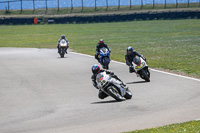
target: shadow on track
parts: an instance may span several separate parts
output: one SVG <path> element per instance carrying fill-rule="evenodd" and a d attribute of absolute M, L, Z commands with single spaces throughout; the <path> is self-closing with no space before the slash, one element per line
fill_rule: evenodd
<path fill-rule="evenodd" d="M 93 104 L 101 104 L 108 103 L 112 103 L 123 102 L 121 101 L 112 100 L 108 101 L 102 101 L 90 103 Z"/>
<path fill-rule="evenodd" d="M 58 59 L 62 59 L 67 58 L 69 57 L 62 57 L 64 58 L 58 57 L 57 58 Z"/>
<path fill-rule="evenodd" d="M 148 83 L 145 81 L 138 81 L 134 82 L 129 82 L 125 84 L 131 84 L 144 83 Z"/>

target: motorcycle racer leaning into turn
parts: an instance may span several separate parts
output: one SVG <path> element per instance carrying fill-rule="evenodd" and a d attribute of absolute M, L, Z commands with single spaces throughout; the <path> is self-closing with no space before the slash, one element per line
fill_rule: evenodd
<path fill-rule="evenodd" d="M 96 78 L 98 74 L 102 72 L 106 72 L 106 74 L 108 74 L 112 77 L 120 81 L 121 82 L 121 86 L 122 84 L 125 88 L 129 88 L 123 83 L 124 82 L 120 80 L 117 76 L 118 75 L 113 74 L 115 73 L 109 70 L 101 69 L 100 68 L 96 63 L 95 65 L 93 65 L 91 69 L 93 74 L 91 77 L 93 84 L 93 86 L 97 89 L 99 89 L 97 85 Z M 107 97 L 108 95 L 103 92 L 100 90 L 99 91 L 98 97 L 101 99 L 103 99 Z"/>
<path fill-rule="evenodd" d="M 126 62 L 126 65 L 130 66 L 129 67 L 129 72 L 132 73 L 136 71 L 134 70 L 132 62 L 133 62 L 135 57 L 137 56 L 142 58 L 146 61 L 146 57 L 145 59 L 144 56 L 138 53 L 137 51 L 133 51 L 133 49 L 130 45 L 126 50 L 125 58 Z"/>
<path fill-rule="evenodd" d="M 58 41 L 57 47 L 58 49 L 58 53 L 60 53 L 60 47 L 59 49 L 60 43 L 60 42 L 63 38 L 68 44 L 68 45 L 66 49 L 66 53 L 67 55 L 67 50 L 69 47 L 69 43 L 67 39 L 66 39 L 64 34 L 62 35 L 61 36 L 61 37 Z"/>
<path fill-rule="evenodd" d="M 96 59 L 97 59 L 99 63 L 100 61 L 99 57 L 100 49 L 104 47 L 108 49 L 111 54 L 111 49 L 108 47 L 106 43 L 105 44 L 103 39 L 100 39 L 99 42 L 96 47 L 95 58 Z"/>

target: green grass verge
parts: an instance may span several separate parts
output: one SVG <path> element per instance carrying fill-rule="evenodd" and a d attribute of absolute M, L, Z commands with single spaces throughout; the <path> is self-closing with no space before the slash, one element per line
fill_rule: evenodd
<path fill-rule="evenodd" d="M 168 125 L 166 126 L 151 128 L 142 130 L 138 130 L 130 132 L 126 132 L 129 133 L 200 133 L 200 120 L 198 121 L 193 121 L 181 123 Z"/>
<path fill-rule="evenodd" d="M 72 10 L 71 6 L 70 8 L 60 8 L 58 12 L 58 8 L 49 8 L 47 11 L 44 7 L 44 9 L 34 9 L 36 10 L 31 9 L 17 10 L 11 10 L 7 11 L 3 10 L 0 10 L 0 15 L 35 15 L 33 14 L 37 15 L 46 14 L 50 15 L 63 14 L 80 13 L 84 14 L 85 13 L 100 13 L 115 12 L 120 10 L 120 12 L 127 11 L 138 11 L 145 10 L 170 9 L 174 9 L 183 8 L 188 9 L 186 8 L 195 9 L 199 9 L 200 6 L 199 3 L 190 3 L 188 6 L 188 3 L 178 3 L 177 5 L 175 4 L 166 4 L 166 7 L 165 4 L 155 4 L 154 6 L 151 4 L 144 5 L 141 7 L 140 5 L 126 6 L 120 6 L 120 8 L 117 7 L 119 6 L 109 6 L 108 8 L 106 7 L 97 7 L 95 10 L 95 7 L 84 7 L 82 11 L 82 7 L 76 7 Z"/>
<path fill-rule="evenodd" d="M 195 19 L 189 19 L 187 20 L 165 20 L 143 21 L 122 22 L 110 23 L 103 23 L 81 24 L 62 24 L 40 25 L 6 26 L 0 26 L 0 47 L 25 47 L 48 48 L 56 48 L 57 42 L 61 34 L 65 34 L 70 42 L 70 48 L 74 49 L 77 52 L 94 55 L 96 45 L 99 39 L 102 37 L 112 50 L 111 57 L 114 60 L 125 62 L 124 55 L 126 51 L 126 47 L 130 45 L 136 50 L 147 58 L 148 64 L 151 68 L 162 68 L 167 69 L 178 72 L 183 72 L 190 76 L 194 76 L 200 79 L 200 21 Z"/>

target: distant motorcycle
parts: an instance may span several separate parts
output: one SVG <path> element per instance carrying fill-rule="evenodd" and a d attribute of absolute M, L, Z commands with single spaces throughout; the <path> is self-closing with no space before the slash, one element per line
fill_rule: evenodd
<path fill-rule="evenodd" d="M 132 94 L 131 91 L 123 86 L 120 81 L 110 76 L 111 75 L 106 74 L 106 72 L 101 72 L 103 73 L 99 73 L 96 78 L 97 86 L 99 89 L 108 95 L 112 97 L 118 101 L 121 101 L 125 99 L 123 98 L 130 99 L 132 98 Z"/>
<path fill-rule="evenodd" d="M 135 57 L 133 61 L 133 66 L 136 72 L 137 76 L 141 77 L 143 79 L 147 82 L 150 82 L 150 74 L 148 66 L 145 60 L 141 57 Z"/>
<path fill-rule="evenodd" d="M 64 58 L 65 53 L 68 46 L 69 42 L 68 42 L 64 39 L 63 38 L 60 42 L 59 47 L 60 50 L 59 51 L 60 57 L 63 58 Z"/>
<path fill-rule="evenodd" d="M 110 57 L 110 53 L 108 49 L 104 47 L 100 49 L 100 63 L 104 69 L 109 69 Z"/>

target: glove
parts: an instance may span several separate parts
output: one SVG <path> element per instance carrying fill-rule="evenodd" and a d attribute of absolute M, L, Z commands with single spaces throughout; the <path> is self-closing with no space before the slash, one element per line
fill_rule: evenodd
<path fill-rule="evenodd" d="M 109 73 L 112 75 L 114 75 L 114 72 Z"/>
<path fill-rule="evenodd" d="M 141 58 L 146 61 L 146 58 L 142 55 L 141 54 Z"/>
<path fill-rule="evenodd" d="M 110 75 L 114 75 L 114 72 L 110 71 Z"/>
<path fill-rule="evenodd" d="M 111 74 L 109 75 L 114 75 L 114 72 L 110 71 L 111 70 L 107 70 L 105 71 Z"/>

